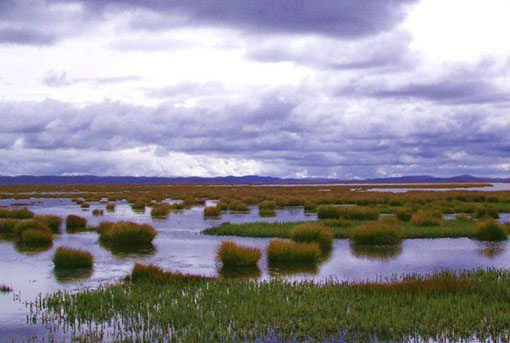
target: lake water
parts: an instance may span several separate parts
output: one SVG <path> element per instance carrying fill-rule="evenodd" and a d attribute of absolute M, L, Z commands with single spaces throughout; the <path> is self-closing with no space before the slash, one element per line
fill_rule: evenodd
<path fill-rule="evenodd" d="M 201 230 L 226 222 L 237 223 L 259 221 L 293 221 L 316 220 L 316 215 L 305 214 L 302 208 L 291 208 L 278 211 L 275 218 L 260 218 L 255 207 L 249 213 L 237 214 L 225 214 L 215 220 L 204 220 L 202 206 L 179 212 L 172 212 L 167 219 L 152 219 L 148 210 L 144 213 L 134 213 L 128 203 L 118 202 L 115 212 L 96 217 L 91 215 L 93 208 L 104 208 L 104 204 L 91 203 L 91 208 L 85 211 L 68 199 L 48 199 L 23 200 L 30 204 L 29 208 L 38 214 L 55 214 L 63 217 L 73 214 L 84 216 L 92 226 L 104 220 L 113 221 L 126 220 L 151 224 L 158 229 L 158 235 L 154 241 L 154 250 L 130 254 L 116 255 L 100 246 L 97 233 L 88 232 L 70 235 L 64 234 L 57 236 L 51 249 L 36 253 L 19 250 L 13 242 L 0 240 L 0 284 L 8 284 L 15 292 L 0 295 L 0 342 L 41 342 L 48 331 L 35 319 L 28 316 L 30 312 L 25 305 L 24 301 L 33 301 L 39 293 L 45 294 L 60 289 L 74 290 L 96 287 L 100 284 L 116 282 L 128 274 L 135 262 L 154 263 L 164 268 L 189 273 L 216 276 L 218 272 L 214 259 L 216 247 L 224 237 L 202 235 Z M 388 250 L 364 250 L 351 247 L 348 240 L 335 240 L 331 255 L 314 270 L 273 270 L 268 268 L 265 262 L 265 256 L 261 259 L 259 279 L 263 280 L 276 276 L 293 280 L 312 279 L 319 282 L 331 278 L 341 281 L 354 281 L 367 280 L 380 281 L 410 273 L 427 274 L 445 269 L 460 270 L 491 267 L 510 268 L 510 251 L 508 242 L 495 245 L 476 242 L 469 239 L 433 239 L 427 240 L 405 240 L 400 247 Z M 87 275 L 59 274 L 54 272 L 51 257 L 55 248 L 62 245 L 89 250 L 95 257 L 94 270 Z M 232 239 L 246 245 L 265 248 L 269 240 L 262 238 L 243 238 L 233 237 Z M 0 206 L 8 206 L 17 201 L 0 200 Z M 509 216 L 502 216 L 502 220 L 507 220 Z"/>

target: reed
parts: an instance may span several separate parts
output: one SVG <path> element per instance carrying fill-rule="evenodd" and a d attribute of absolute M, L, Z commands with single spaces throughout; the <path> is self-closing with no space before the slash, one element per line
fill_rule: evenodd
<path fill-rule="evenodd" d="M 222 268 L 256 267 L 258 262 L 262 255 L 260 249 L 240 245 L 232 241 L 222 241 L 218 247 L 216 253 L 216 261 L 222 264 Z"/>
<path fill-rule="evenodd" d="M 313 264 L 318 262 L 321 256 L 321 251 L 319 245 L 315 243 L 299 243 L 289 240 L 275 239 L 271 239 L 267 248 L 267 258 L 269 263 L 280 264 L 293 264 L 308 263 Z"/>
<path fill-rule="evenodd" d="M 291 240 L 301 243 L 317 243 L 323 252 L 328 251 L 331 249 L 334 236 L 330 228 L 319 224 L 313 223 L 306 223 L 295 226 L 291 231 L 290 236 Z"/>
<path fill-rule="evenodd" d="M 65 247 L 58 247 L 53 255 L 52 260 L 56 269 L 69 269 L 88 268 L 92 268 L 93 264 L 93 258 L 92 254 L 84 250 Z"/>

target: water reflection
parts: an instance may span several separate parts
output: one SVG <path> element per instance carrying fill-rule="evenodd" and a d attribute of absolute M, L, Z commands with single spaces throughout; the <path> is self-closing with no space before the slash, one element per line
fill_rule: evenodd
<path fill-rule="evenodd" d="M 93 268 L 78 268 L 80 269 L 63 270 L 57 269 L 53 269 L 53 274 L 56 280 L 60 284 L 64 284 L 82 281 L 91 277 L 93 273 Z"/>
<path fill-rule="evenodd" d="M 151 243 L 145 245 L 133 247 L 118 247 L 112 246 L 100 241 L 100 246 L 107 250 L 111 252 L 114 257 L 120 259 L 130 258 L 145 257 L 151 256 L 155 254 L 157 250 L 153 244 Z"/>
<path fill-rule="evenodd" d="M 270 263 L 268 266 L 268 274 L 272 277 L 276 277 L 297 275 L 306 274 L 311 275 L 315 275 L 319 272 L 319 268 L 317 264 L 280 264 Z"/>
<path fill-rule="evenodd" d="M 479 243 L 479 247 L 478 251 L 480 255 L 488 257 L 492 259 L 502 254 L 505 250 L 506 243 L 502 242 L 477 242 Z"/>
<path fill-rule="evenodd" d="M 361 246 L 356 244 L 350 243 L 350 250 L 353 256 L 360 258 L 364 258 L 374 260 L 384 261 L 388 261 L 394 259 L 399 256 L 402 252 L 402 246 L 401 244 L 389 246 Z"/>

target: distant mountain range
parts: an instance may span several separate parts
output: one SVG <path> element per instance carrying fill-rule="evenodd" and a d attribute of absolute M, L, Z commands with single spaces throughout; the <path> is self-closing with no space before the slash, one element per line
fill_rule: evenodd
<path fill-rule="evenodd" d="M 324 178 L 281 178 L 255 175 L 249 176 L 201 177 L 146 177 L 124 176 L 96 176 L 90 175 L 68 176 L 37 176 L 24 175 L 20 176 L 0 176 L 0 185 L 58 185 L 91 184 L 111 185 L 118 184 L 232 184 L 237 184 L 241 185 L 254 184 L 327 184 L 364 183 L 458 183 L 485 182 L 510 182 L 510 178 L 493 178 L 477 177 L 469 175 L 462 175 L 450 177 L 437 177 L 426 175 L 422 175 L 382 178 L 376 178 L 360 180 L 347 180 Z"/>

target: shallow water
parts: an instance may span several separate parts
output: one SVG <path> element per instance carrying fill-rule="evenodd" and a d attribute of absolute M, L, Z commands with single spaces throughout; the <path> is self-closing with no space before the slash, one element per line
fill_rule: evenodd
<path fill-rule="evenodd" d="M 85 211 L 68 199 L 31 199 L 29 208 L 39 214 L 54 214 L 64 217 L 71 213 L 86 217 L 91 225 L 107 220 L 112 221 L 127 220 L 152 224 L 159 231 L 154 243 L 154 250 L 128 254 L 113 254 L 99 245 L 97 233 L 88 232 L 70 235 L 64 234 L 57 236 L 52 247 L 48 250 L 36 253 L 19 250 L 13 242 L 0 241 L 0 284 L 5 283 L 14 289 L 13 293 L 0 295 L 0 342 L 21 342 L 36 336 L 34 342 L 40 342 L 46 331 L 40 323 L 30 324 L 29 311 L 23 302 L 34 300 L 39 293 L 49 293 L 59 289 L 76 290 L 82 288 L 92 288 L 104 283 L 115 282 L 129 273 L 134 263 L 138 261 L 154 263 L 164 268 L 195 274 L 219 275 L 214 259 L 216 246 L 226 237 L 207 236 L 200 233 L 203 229 L 225 222 L 237 223 L 259 221 L 293 221 L 316 220 L 316 215 L 306 215 L 301 208 L 291 208 L 279 211 L 275 218 L 260 218 L 255 207 L 248 213 L 222 215 L 220 219 L 204 220 L 202 206 L 179 212 L 172 212 L 167 219 L 152 219 L 149 210 L 143 213 L 134 213 L 128 203 L 118 202 L 115 212 L 96 217 L 91 214 L 94 208 L 104 208 L 104 204 L 91 203 L 91 208 Z M 434 239 L 430 240 L 405 240 L 400 247 L 388 250 L 358 249 L 351 247 L 347 240 L 336 240 L 330 256 L 317 269 L 299 270 L 275 270 L 267 268 L 264 256 L 261 261 L 259 279 L 267 279 L 274 276 L 282 276 L 292 280 L 311 279 L 321 281 L 331 278 L 341 281 L 382 280 L 410 273 L 426 274 L 445 269 L 459 270 L 491 267 L 510 268 L 510 250 L 507 242 L 497 245 L 483 244 L 467 239 Z M 62 245 L 88 250 L 95 256 L 93 273 L 63 275 L 54 273 L 51 257 L 55 248 Z M 232 239 L 246 245 L 264 248 L 269 239 L 232 237 Z M 0 206 L 9 206 L 13 200 L 0 200 Z"/>

